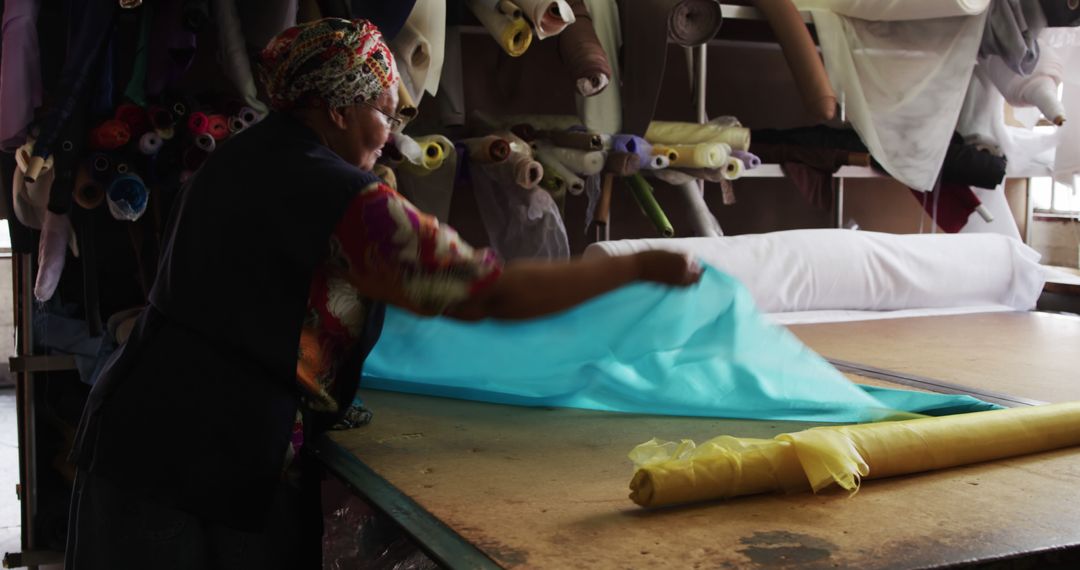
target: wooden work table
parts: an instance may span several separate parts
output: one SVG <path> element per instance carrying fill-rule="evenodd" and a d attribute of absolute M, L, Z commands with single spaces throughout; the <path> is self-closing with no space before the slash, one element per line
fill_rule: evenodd
<path fill-rule="evenodd" d="M 855 498 L 835 489 L 821 494 L 764 495 L 658 510 L 640 509 L 627 498 L 633 469 L 626 453 L 649 438 L 704 440 L 720 434 L 761 438 L 811 427 L 803 423 L 640 416 L 576 410 L 523 408 L 383 392 L 369 391 L 362 395 L 377 414 L 371 426 L 332 434 L 320 442 L 319 455 L 328 467 L 411 533 L 435 559 L 452 568 L 907 568 L 946 567 L 1027 557 L 1042 558 L 1033 567 L 1044 568 L 1047 560 L 1074 560 L 1080 545 L 1080 449 L 1065 450 L 912 476 L 866 482 Z"/>
<path fill-rule="evenodd" d="M 977 395 L 1010 395 L 1030 403 L 1080 400 L 1080 317 L 1036 312 L 1003 312 L 961 315 L 802 325 L 789 327 L 801 340 L 821 355 L 832 360 L 849 362 L 910 377 L 927 379 L 956 387 Z"/>

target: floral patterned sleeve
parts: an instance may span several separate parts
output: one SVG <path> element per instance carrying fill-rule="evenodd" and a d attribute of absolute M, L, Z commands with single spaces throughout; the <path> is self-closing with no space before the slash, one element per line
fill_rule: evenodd
<path fill-rule="evenodd" d="M 441 314 L 489 286 L 499 278 L 502 267 L 494 252 L 488 249 L 474 249 L 462 240 L 452 228 L 440 225 L 437 219 L 421 212 L 401 195 L 383 183 L 376 183 L 368 187 L 353 199 L 331 238 L 330 265 L 344 276 L 361 296 L 403 307 L 420 314 L 429 315 Z"/>

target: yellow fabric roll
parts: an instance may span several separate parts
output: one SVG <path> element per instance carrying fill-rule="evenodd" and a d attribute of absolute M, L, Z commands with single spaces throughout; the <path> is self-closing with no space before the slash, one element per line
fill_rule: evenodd
<path fill-rule="evenodd" d="M 701 124 L 681 122 L 653 121 L 646 132 L 645 138 L 651 143 L 669 145 L 679 144 L 724 143 L 729 145 L 731 149 L 748 151 L 750 146 L 751 138 L 749 129 L 744 127 L 712 124 Z"/>
<path fill-rule="evenodd" d="M 522 56 L 530 45 L 533 37 L 532 29 L 527 21 L 521 17 L 510 17 L 500 12 L 497 7 L 497 2 L 490 0 L 467 0 L 467 4 L 477 18 L 507 54 L 513 57 Z"/>
<path fill-rule="evenodd" d="M 432 172 L 440 168 L 450 152 L 453 152 L 453 144 L 447 139 L 440 135 L 428 135 L 414 138 L 420 149 L 419 161 L 411 157 L 402 163 L 402 167 L 414 173 L 421 174 Z"/>
<path fill-rule="evenodd" d="M 671 164 L 679 159 L 679 153 L 671 147 L 660 144 L 654 144 L 652 148 L 652 152 L 654 156 L 659 155 L 666 156 Z"/>
<path fill-rule="evenodd" d="M 729 156 L 725 163 L 722 173 L 723 178 L 730 181 L 741 178 L 745 171 L 745 164 L 738 158 Z"/>
<path fill-rule="evenodd" d="M 747 439 L 722 436 L 698 446 L 687 440 L 680 444 L 651 441 L 636 447 L 629 456 L 639 466 L 631 483 L 631 499 L 641 506 L 657 506 L 782 490 L 820 490 L 834 483 L 853 493 L 857 491 L 861 480 L 916 473 L 1080 445 L 1080 401 L 1058 404 L 849 426 L 829 426 L 780 435 L 771 440 Z"/>
<path fill-rule="evenodd" d="M 721 168 L 725 166 L 731 150 L 729 146 L 723 143 L 702 143 L 704 144 L 670 145 L 670 148 L 676 152 L 677 158 L 669 163 L 673 167 L 698 168 Z"/>

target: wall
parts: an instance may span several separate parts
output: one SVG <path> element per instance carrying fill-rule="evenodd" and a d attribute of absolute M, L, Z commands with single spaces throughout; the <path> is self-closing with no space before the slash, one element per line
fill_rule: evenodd
<path fill-rule="evenodd" d="M 14 334 L 14 308 L 12 284 L 12 259 L 8 257 L 0 257 L 0 386 L 11 383 L 7 360 L 15 354 Z"/>
<path fill-rule="evenodd" d="M 1041 263 L 1051 265 L 1076 268 L 1080 263 L 1080 223 L 1076 220 L 1045 218 L 1036 218 L 1033 222 L 1029 245 L 1038 251 L 1043 255 Z"/>

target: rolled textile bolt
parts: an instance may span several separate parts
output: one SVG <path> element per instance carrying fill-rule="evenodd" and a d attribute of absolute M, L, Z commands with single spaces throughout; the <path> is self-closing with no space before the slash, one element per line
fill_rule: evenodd
<path fill-rule="evenodd" d="M 38 255 L 38 270 L 34 288 L 34 297 L 39 302 L 44 302 L 49 300 L 53 297 L 63 271 L 66 259 L 66 250 L 72 236 L 72 228 L 69 216 L 65 214 L 56 214 L 50 211 L 46 210 L 39 240 Z"/>
<path fill-rule="evenodd" d="M 188 116 L 187 123 L 188 130 L 194 135 L 197 135 L 205 133 L 209 130 L 209 117 L 205 113 L 199 112 L 193 112 Z"/>
<path fill-rule="evenodd" d="M 523 17 L 523 14 L 519 6 L 509 0 L 498 0 L 497 7 L 499 12 L 509 17 L 514 19 Z"/>
<path fill-rule="evenodd" d="M 76 204 L 85 209 L 93 209 L 98 207 L 104 202 L 105 196 L 104 187 L 93 178 L 87 166 L 83 166 L 77 171 L 73 193 L 73 198 Z"/>
<path fill-rule="evenodd" d="M 722 171 L 724 179 L 729 180 L 735 180 L 741 178 L 746 169 L 744 163 L 740 159 L 729 156 Z"/>
<path fill-rule="evenodd" d="M 549 139 L 555 146 L 559 147 L 582 150 L 603 150 L 602 140 L 599 134 L 590 132 L 582 131 L 546 130 L 538 134 L 543 137 Z"/>
<path fill-rule="evenodd" d="M 170 127 L 159 129 L 155 129 L 155 132 L 164 140 L 171 140 L 175 136 L 175 132 L 174 128 L 170 126 Z"/>
<path fill-rule="evenodd" d="M 151 131 L 143 134 L 139 140 L 139 149 L 140 153 L 150 156 L 155 155 L 160 151 L 164 143 L 163 139 L 155 132 Z"/>
<path fill-rule="evenodd" d="M 512 57 L 519 57 L 527 50 L 533 40 L 533 32 L 528 22 L 522 17 L 511 18 L 499 12 L 496 8 L 495 0 L 466 0 L 466 4 L 485 28 L 505 52 Z"/>
<path fill-rule="evenodd" d="M 552 147 L 548 146 L 539 146 L 536 151 L 538 160 L 544 168 L 545 175 L 559 178 L 564 181 L 566 189 L 573 195 L 579 195 L 584 192 L 585 187 L 584 181 L 570 170 L 564 163 L 560 161 L 556 153 L 552 152 Z"/>
<path fill-rule="evenodd" d="M 249 126 L 256 124 L 262 119 L 260 113 L 251 107 L 242 106 L 237 113 L 237 116 Z"/>
<path fill-rule="evenodd" d="M 585 97 L 597 95 L 607 87 L 613 74 L 610 62 L 598 38 L 592 17 L 584 0 L 568 0 L 569 5 L 575 16 L 575 22 L 566 28 L 558 37 L 561 60 L 573 78 L 579 94 Z"/>
<path fill-rule="evenodd" d="M 237 116 L 230 116 L 228 119 L 228 126 L 230 133 L 238 133 L 246 129 L 248 125 L 241 117 Z"/>
<path fill-rule="evenodd" d="M 168 128 L 173 128 L 176 122 L 175 117 L 171 111 L 164 107 L 155 105 L 150 107 L 147 112 L 150 123 L 155 130 L 160 130 Z"/>
<path fill-rule="evenodd" d="M 509 141 L 494 135 L 489 135 L 484 137 L 465 139 L 462 141 L 468 150 L 470 158 L 474 161 L 492 163 L 501 162 L 507 159 L 511 153 Z"/>
<path fill-rule="evenodd" d="M 747 151 L 739 150 L 733 150 L 731 153 L 732 156 L 741 160 L 747 170 L 752 170 L 758 168 L 761 164 L 761 159 L 757 156 Z"/>
<path fill-rule="evenodd" d="M 552 156 L 572 172 L 580 176 L 589 176 L 597 174 L 603 171 L 606 157 L 602 151 L 585 151 L 576 149 L 553 146 L 546 142 L 538 142 L 538 147 L 546 149 Z"/>
<path fill-rule="evenodd" d="M 108 119 L 92 129 L 90 133 L 89 146 L 91 150 L 113 150 L 128 144 L 132 134 L 128 125 L 122 121 L 115 119 Z"/>
<path fill-rule="evenodd" d="M 649 168 L 653 157 L 652 145 L 642 138 L 634 135 L 617 134 L 612 136 L 611 141 L 611 146 L 612 150 L 620 152 L 627 152 L 635 154 L 639 156 L 640 164 L 640 168 Z"/>
<path fill-rule="evenodd" d="M 751 130 L 745 127 L 732 125 L 728 122 L 711 122 L 703 124 L 682 122 L 660 121 L 652 121 L 649 125 L 644 138 L 654 145 L 686 145 L 706 143 L 724 143 L 734 150 L 749 150 L 751 142 Z"/>
<path fill-rule="evenodd" d="M 569 25 L 575 22 L 575 17 L 573 12 L 565 0 L 517 0 L 516 4 L 520 6 L 526 18 L 531 21 L 536 32 L 538 39 L 542 39 L 559 34 Z"/>
<path fill-rule="evenodd" d="M 388 166 L 377 162 L 372 169 L 372 173 L 379 177 L 388 186 L 395 190 L 398 190 L 398 185 L 395 172 Z"/>
<path fill-rule="evenodd" d="M 523 140 L 527 142 L 531 142 L 536 140 L 538 136 L 538 132 L 532 125 L 525 123 L 519 123 L 510 127 L 510 131 Z"/>
<path fill-rule="evenodd" d="M 224 115 L 216 114 L 207 116 L 207 132 L 217 141 L 223 140 L 229 136 L 230 132 L 227 119 Z"/>
<path fill-rule="evenodd" d="M 142 0 L 119 0 L 119 6 L 123 9 L 133 9 L 138 7 L 142 5 Z"/>
<path fill-rule="evenodd" d="M 659 145 L 653 144 L 653 155 L 662 155 L 668 157 L 669 164 L 678 161 L 679 157 L 679 153 L 674 149 L 669 146 L 663 145 Z"/>
<path fill-rule="evenodd" d="M 694 145 L 671 145 L 678 154 L 678 159 L 671 161 L 671 166 L 694 168 L 720 168 L 724 167 L 731 150 L 729 146 L 723 143 L 705 143 Z"/>
<path fill-rule="evenodd" d="M 640 158 L 635 154 L 620 152 L 609 152 L 606 159 L 605 164 L 604 171 L 619 176 L 629 176 L 636 173 L 640 170 Z"/>
<path fill-rule="evenodd" d="M 111 183 L 106 191 L 106 201 L 110 212 L 115 219 L 123 221 L 136 221 L 145 213 L 149 197 L 148 190 L 140 177 L 134 174 L 125 174 L 119 176 Z"/>
<path fill-rule="evenodd" d="M 133 103 L 124 103 L 118 106 L 114 114 L 115 119 L 123 122 L 128 126 L 131 136 L 136 137 L 146 132 L 150 127 L 150 122 L 145 109 Z"/>
<path fill-rule="evenodd" d="M 816 46 L 798 10 L 790 0 L 755 0 L 755 4 L 768 21 L 778 39 L 790 70 L 796 82 L 806 111 L 817 122 L 829 121 L 835 117 L 838 100 L 832 88 Z"/>
<path fill-rule="evenodd" d="M 203 133 L 198 135 L 194 139 L 194 143 L 197 148 L 207 153 L 213 152 L 216 148 L 216 139 L 209 133 Z"/>
<path fill-rule="evenodd" d="M 651 155 L 641 169 L 652 170 L 660 170 L 667 169 L 670 165 L 670 159 L 665 155 Z"/>
<path fill-rule="evenodd" d="M 650 220 L 663 237 L 673 237 L 675 232 L 670 222 L 655 198 L 652 187 L 648 183 L 640 174 L 635 174 L 625 179 L 630 187 L 632 194 L 642 211 Z"/>
<path fill-rule="evenodd" d="M 418 109 L 409 92 L 404 83 L 399 81 L 398 86 L 399 101 L 396 111 L 399 116 L 407 122 L 415 118 L 418 114 Z"/>

